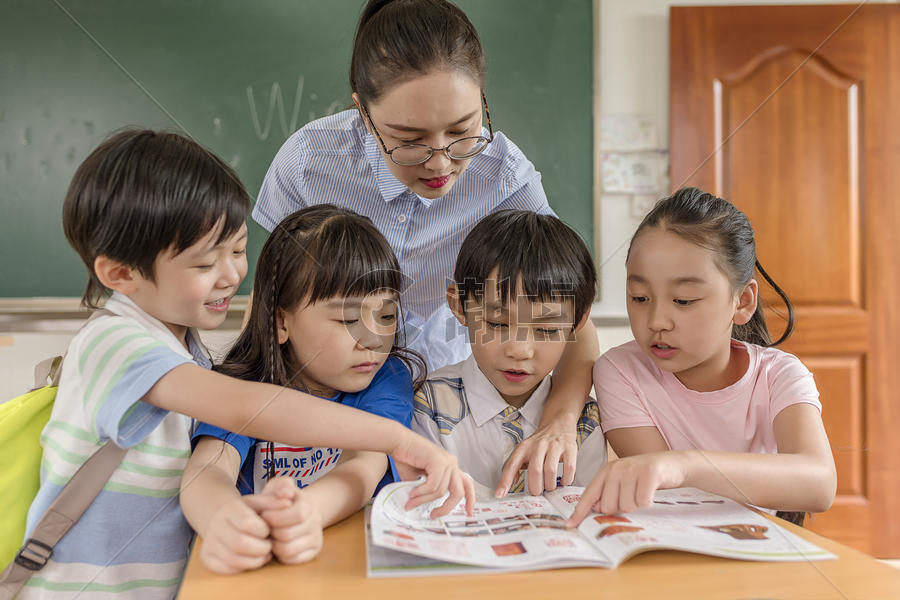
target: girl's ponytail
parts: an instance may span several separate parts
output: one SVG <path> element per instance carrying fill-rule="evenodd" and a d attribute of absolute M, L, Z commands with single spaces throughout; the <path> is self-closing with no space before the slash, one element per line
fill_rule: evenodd
<path fill-rule="evenodd" d="M 785 292 L 775 282 L 762 267 L 757 259 L 754 266 L 766 281 L 782 299 L 787 309 L 787 324 L 785 330 L 777 341 L 772 342 L 765 318 L 761 300 L 758 301 L 756 310 L 750 320 L 745 325 L 735 325 L 732 338 L 759 345 L 772 347 L 777 346 L 786 340 L 792 333 L 794 326 L 795 316 L 793 307 Z"/>

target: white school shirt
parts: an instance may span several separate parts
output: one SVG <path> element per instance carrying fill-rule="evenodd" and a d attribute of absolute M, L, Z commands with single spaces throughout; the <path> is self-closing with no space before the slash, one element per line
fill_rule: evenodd
<path fill-rule="evenodd" d="M 471 159 L 466 169 L 448 193 L 440 198 L 426 199 L 412 192 L 390 172 L 377 139 L 366 130 L 355 108 L 310 122 L 287 139 L 273 160 L 262 185 L 251 217 L 269 232 L 286 216 L 305 207 L 326 203 L 352 210 L 371 219 L 393 248 L 406 279 L 401 295 L 406 346 L 423 354 L 430 371 L 459 361 L 471 354 L 466 335 L 446 306 L 446 290 L 452 279 L 459 248 L 476 223 L 489 214 L 504 209 L 522 209 L 555 216 L 547 201 L 539 173 L 516 145 L 498 131 L 485 150 Z"/>
<path fill-rule="evenodd" d="M 445 367 L 431 374 L 415 397 L 412 429 L 455 455 L 461 469 L 470 474 L 474 480 L 492 490 L 498 485 L 503 464 L 514 447 L 513 439 L 504 429 L 504 410 L 509 406 L 478 366 L 473 355 L 461 362 Z M 579 444 L 574 485 L 585 487 L 607 461 L 606 441 L 599 424 L 599 409 L 595 400 L 588 398 L 578 423 L 577 437 Z M 519 411 L 523 438 L 530 436 L 536 431 L 552 383 L 549 374 L 535 390 Z"/>

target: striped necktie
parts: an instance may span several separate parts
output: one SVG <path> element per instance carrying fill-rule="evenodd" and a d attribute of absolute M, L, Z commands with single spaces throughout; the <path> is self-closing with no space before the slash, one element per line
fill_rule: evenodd
<path fill-rule="evenodd" d="M 508 405 L 502 412 L 502 430 L 511 438 L 512 442 L 509 450 L 506 454 L 507 459 L 512 451 L 524 437 L 520 419 L 521 415 L 517 409 Z M 515 493 L 524 491 L 525 475 L 525 470 L 520 470 L 519 475 L 517 479 L 510 488 L 510 492 Z"/>
<path fill-rule="evenodd" d="M 521 426 L 520 415 L 519 411 L 515 408 L 511 406 L 507 406 L 502 413 L 503 422 L 501 427 L 504 431 L 513 441 L 513 448 L 521 442 L 523 438 L 523 431 Z"/>

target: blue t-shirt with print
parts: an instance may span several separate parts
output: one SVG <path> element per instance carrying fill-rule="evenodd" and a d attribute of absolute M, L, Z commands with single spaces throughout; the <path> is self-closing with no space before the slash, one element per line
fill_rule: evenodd
<path fill-rule="evenodd" d="M 266 481 L 269 462 L 274 461 L 275 475 L 293 477 L 302 489 L 332 469 L 340 458 L 341 450 L 337 448 L 295 447 L 276 444 L 273 458 L 268 455 L 268 441 L 234 433 L 202 422 L 192 435 L 192 445 L 203 435 L 220 439 L 233 446 L 240 455 L 241 469 L 237 484 L 240 493 L 244 495 L 260 492 Z M 379 370 L 367 388 L 355 393 L 339 392 L 330 400 L 380 416 L 394 420 L 409 428 L 413 412 L 413 385 L 410 371 L 401 359 L 391 356 Z M 384 476 L 376 488 L 376 492 L 388 483 L 399 480 L 393 460 L 389 457 L 389 464 Z"/>

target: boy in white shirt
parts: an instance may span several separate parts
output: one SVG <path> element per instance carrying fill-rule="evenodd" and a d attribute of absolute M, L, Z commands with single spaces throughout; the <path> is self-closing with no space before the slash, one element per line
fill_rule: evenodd
<path fill-rule="evenodd" d="M 454 275 L 456 282 L 448 287 L 447 297 L 450 310 L 467 330 L 473 354 L 465 360 L 433 372 L 415 396 L 413 430 L 438 443 L 458 457 L 459 466 L 481 484 L 497 490 L 504 463 L 519 442 L 536 431 L 551 384 L 550 375 L 583 320 L 588 318 L 597 280 L 592 258 L 581 238 L 557 218 L 526 211 L 506 210 L 487 215 L 467 236 L 459 252 Z M 579 447 L 574 485 L 585 486 L 607 461 L 606 441 L 599 426 L 599 410 L 595 399 L 587 398 L 578 423 L 577 440 Z M 524 491 L 524 470 L 509 491 Z"/>

